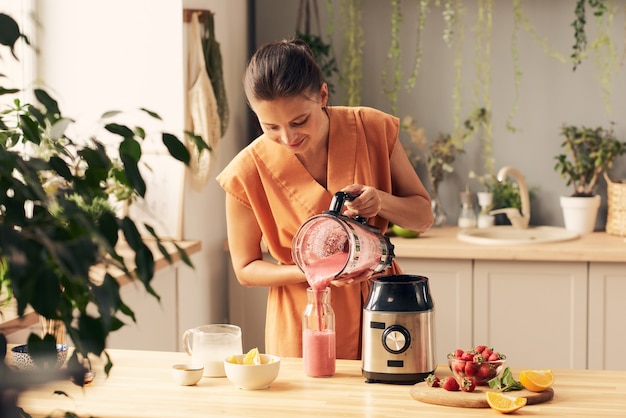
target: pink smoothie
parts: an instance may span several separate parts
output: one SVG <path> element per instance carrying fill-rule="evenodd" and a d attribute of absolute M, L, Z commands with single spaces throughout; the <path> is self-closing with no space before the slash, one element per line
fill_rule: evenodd
<path fill-rule="evenodd" d="M 335 372 L 335 360 L 336 356 L 335 347 L 335 332 L 327 330 L 323 331 L 308 330 L 304 330 L 303 335 L 303 355 L 304 369 L 307 376 L 314 377 L 331 377 Z"/>
<path fill-rule="evenodd" d="M 348 253 L 344 253 L 340 252 L 320 260 L 310 265 L 305 272 L 308 282 L 312 289 L 317 290 L 322 290 L 329 286 L 331 281 L 333 280 L 338 273 L 342 271 L 348 258 Z"/>

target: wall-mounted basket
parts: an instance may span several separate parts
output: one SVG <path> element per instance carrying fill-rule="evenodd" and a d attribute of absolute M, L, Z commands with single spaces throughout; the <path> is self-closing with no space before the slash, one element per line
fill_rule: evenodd
<path fill-rule="evenodd" d="M 622 182 L 613 182 L 605 172 L 604 175 L 607 185 L 607 202 L 608 210 L 606 228 L 606 232 L 613 235 L 622 236 L 626 236 L 626 183 Z"/>

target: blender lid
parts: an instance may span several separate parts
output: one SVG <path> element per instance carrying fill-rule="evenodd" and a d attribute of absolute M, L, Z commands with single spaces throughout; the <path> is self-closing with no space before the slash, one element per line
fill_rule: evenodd
<path fill-rule="evenodd" d="M 381 276 L 371 279 L 371 287 L 369 296 L 364 309 L 374 311 L 403 312 L 420 312 L 429 311 L 434 308 L 434 304 L 430 294 L 427 277 L 414 275 L 388 275 L 386 276 Z"/>

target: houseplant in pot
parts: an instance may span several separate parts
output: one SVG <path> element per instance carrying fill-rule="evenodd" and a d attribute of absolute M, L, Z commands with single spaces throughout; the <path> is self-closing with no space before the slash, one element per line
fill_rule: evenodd
<path fill-rule="evenodd" d="M 606 169 L 611 168 L 616 158 L 626 152 L 626 143 L 618 140 L 615 136 L 613 126 L 607 129 L 603 127 L 590 128 L 585 126 L 565 125 L 561 128 L 561 134 L 564 138 L 561 147 L 563 152 L 555 157 L 557 161 L 554 168 L 566 182 L 567 186 L 573 186 L 574 190 L 573 195 L 560 197 L 565 223 L 565 228 L 583 234 L 592 232 L 595 227 L 597 212 L 600 205 L 600 196 L 594 194 L 599 177 Z"/>
<path fill-rule="evenodd" d="M 14 370 L 7 359 L 7 341 L 5 335 L 0 336 L 0 416 L 22 416 L 16 405 L 18 394 L 32 385 L 51 380 L 71 377 L 79 386 L 85 383 L 85 368 L 90 356 L 105 356 L 107 374 L 113 365 L 106 351 L 106 341 L 110 333 L 124 326 L 124 320 L 135 320 L 133 311 L 121 298 L 119 284 L 110 272 L 119 270 L 132 278 L 150 294 L 158 298 L 151 284 L 155 269 L 155 260 L 147 241 L 151 240 L 167 260 L 172 260 L 165 246 L 166 239 L 158 236 L 150 225 L 143 225 L 149 237 L 140 234 L 135 220 L 128 216 L 116 214 L 109 203 L 113 196 L 126 198 L 146 196 L 146 184 L 139 169 L 142 164 L 142 143 L 148 137 L 143 128 L 115 122 L 116 111 L 105 114 L 98 135 L 77 140 L 68 133 L 74 121 L 63 116 L 58 104 L 46 91 L 37 88 L 32 92 L 23 92 L 24 97 L 34 96 L 31 104 L 15 98 L 10 105 L 0 107 L 0 294 L 4 288 L 15 303 L 19 317 L 30 308 L 41 317 L 61 322 L 74 347 L 66 368 L 51 370 L 42 368 L 30 371 Z M 28 338 L 28 352 L 36 364 L 44 365 L 47 356 L 56 356 L 56 342 L 53 336 L 31 334 Z M 12 52 L 19 39 L 28 42 L 11 16 L 0 13 L 0 43 Z M 184 144 L 173 134 L 161 133 L 161 139 L 172 157 L 188 165 L 191 157 Z M 130 248 L 132 262 L 121 256 L 117 249 L 122 241 Z M 116 146 L 108 147 L 97 137 L 101 134 L 115 139 Z M 0 86 L 0 95 L 20 93 L 19 88 Z M 174 243 L 183 262 L 192 265 L 185 252 Z M 142 109 L 151 118 L 161 119 L 153 112 Z"/>

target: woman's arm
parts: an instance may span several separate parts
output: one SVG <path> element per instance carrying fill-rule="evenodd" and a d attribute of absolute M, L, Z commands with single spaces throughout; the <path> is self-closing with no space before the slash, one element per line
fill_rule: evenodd
<path fill-rule="evenodd" d="M 432 212 L 430 195 L 417 175 L 406 154 L 400 142 L 398 140 L 391 156 L 390 162 L 393 194 L 387 193 L 369 186 L 351 185 L 343 189 L 347 192 L 360 194 L 358 198 L 345 204 L 348 211 L 347 216 L 359 215 L 368 218 L 378 215 L 401 227 L 421 232 L 423 233 L 431 227 L 434 221 Z"/>
<path fill-rule="evenodd" d="M 263 260 L 263 254 L 260 247 L 262 232 L 252 210 L 227 193 L 226 200 L 226 209 L 228 244 L 234 272 L 240 284 L 244 286 L 278 286 L 306 281 L 305 276 L 296 265 L 281 265 Z"/>

